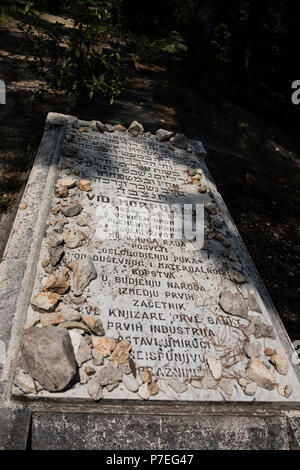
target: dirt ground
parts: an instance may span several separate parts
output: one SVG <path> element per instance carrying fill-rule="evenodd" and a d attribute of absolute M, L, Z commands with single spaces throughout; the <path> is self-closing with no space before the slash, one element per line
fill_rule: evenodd
<path fill-rule="evenodd" d="M 292 340 L 300 339 L 300 308 L 299 304 L 300 284 L 300 254 L 299 199 L 300 162 L 299 157 L 300 139 L 295 131 L 283 129 L 266 119 L 258 118 L 255 112 L 250 112 L 229 96 L 215 95 L 208 86 L 196 92 L 188 87 L 169 64 L 156 65 L 138 62 L 135 66 L 129 66 L 127 72 L 132 82 L 112 107 L 99 100 L 81 104 L 77 114 L 81 119 L 98 119 L 102 121 L 128 125 L 135 119 L 143 123 L 145 130 L 154 131 L 160 127 L 183 131 L 189 137 L 201 139 L 208 150 L 207 164 L 247 247 Z M 22 42 L 22 37 L 16 26 L 16 20 L 2 15 L 0 26 L 0 78 L 7 84 L 7 104 L 0 107 L 0 216 L 14 210 L 31 167 L 41 138 L 47 113 L 53 111 L 68 114 L 75 114 L 73 100 L 50 95 L 37 102 L 29 103 L 30 92 L 37 84 L 36 79 L 25 70 L 19 48 Z"/>

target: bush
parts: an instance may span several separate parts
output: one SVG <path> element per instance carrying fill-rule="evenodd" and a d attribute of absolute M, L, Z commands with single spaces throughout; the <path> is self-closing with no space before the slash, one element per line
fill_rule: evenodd
<path fill-rule="evenodd" d="M 19 26 L 25 36 L 25 60 L 29 68 L 45 83 L 48 90 L 74 93 L 78 99 L 87 96 L 91 98 L 96 94 L 100 93 L 112 102 L 125 86 L 125 80 L 120 77 L 120 58 L 118 54 L 102 54 L 101 45 L 101 37 L 106 30 L 110 19 L 110 13 L 105 7 L 105 2 L 97 0 L 64 0 L 61 9 L 61 14 L 69 20 L 67 24 L 63 22 L 50 23 L 44 20 L 42 15 L 45 11 L 45 2 L 41 0 L 28 1 L 24 11 L 24 21 Z M 41 83 L 39 90 L 45 86 Z"/>

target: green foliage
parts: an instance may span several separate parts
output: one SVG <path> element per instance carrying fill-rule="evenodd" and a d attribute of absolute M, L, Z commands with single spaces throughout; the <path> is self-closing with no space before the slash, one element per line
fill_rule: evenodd
<path fill-rule="evenodd" d="M 24 22 L 19 26 L 25 35 L 25 45 L 26 55 L 25 60 L 28 66 L 40 79 L 46 83 L 46 88 L 55 91 L 62 91 L 66 93 L 74 93 L 78 98 L 87 96 L 91 98 L 96 94 L 100 93 L 112 102 L 125 86 L 125 80 L 120 77 L 120 58 L 118 54 L 102 54 L 101 39 L 106 30 L 111 17 L 110 13 L 106 6 L 113 2 L 105 2 L 97 0 L 65 0 L 61 9 L 66 21 L 53 23 L 45 21 L 42 15 L 46 7 L 46 2 L 42 0 L 33 0 L 26 3 L 24 14 Z"/>

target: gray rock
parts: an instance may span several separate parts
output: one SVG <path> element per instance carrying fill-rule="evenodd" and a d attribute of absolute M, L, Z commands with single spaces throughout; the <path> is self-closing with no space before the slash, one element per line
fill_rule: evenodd
<path fill-rule="evenodd" d="M 26 371 L 47 390 L 53 392 L 64 390 L 75 378 L 77 371 L 77 366 L 71 341 L 69 334 L 67 330 L 50 326 L 45 328 L 33 327 L 23 332 L 21 340 L 21 351 L 26 367 Z"/>
<path fill-rule="evenodd" d="M 245 343 L 244 350 L 247 356 L 250 358 L 255 357 L 253 358 L 258 358 L 261 356 L 262 350 L 262 346 L 260 342 L 259 341 L 255 341 L 253 342 L 249 342 Z"/>
<path fill-rule="evenodd" d="M 124 374 L 123 373 L 122 380 L 122 381 L 124 385 L 129 391 L 133 392 L 137 392 L 139 388 L 139 385 L 137 381 L 132 377 L 128 375 Z"/>
<path fill-rule="evenodd" d="M 286 357 L 282 354 L 275 353 L 270 357 L 270 361 L 274 366 L 277 372 L 282 375 L 286 375 L 288 373 L 289 369 L 289 363 Z"/>
<path fill-rule="evenodd" d="M 110 132 L 114 132 L 114 130 L 115 130 L 113 125 L 109 123 L 105 123 L 105 131 Z"/>
<path fill-rule="evenodd" d="M 177 148 L 183 149 L 187 149 L 188 144 L 188 140 L 186 136 L 184 134 L 178 133 L 174 136 L 174 137 L 172 141 L 172 145 Z"/>
<path fill-rule="evenodd" d="M 258 317 L 249 317 L 250 322 L 248 326 L 245 330 L 245 333 L 249 335 L 249 337 L 252 333 L 257 339 L 261 338 L 265 338 L 276 339 L 276 334 L 275 336 L 274 328 L 272 325 L 268 325 L 262 322 L 260 318 Z"/>
<path fill-rule="evenodd" d="M 130 362 L 126 362 L 119 365 L 119 367 L 120 371 L 127 375 L 131 373 L 131 369 L 129 363 Z"/>
<path fill-rule="evenodd" d="M 264 388 L 268 390 L 272 390 L 278 384 L 274 376 L 266 367 L 262 361 L 256 358 L 251 358 L 248 364 L 247 369 L 247 374 L 248 378 L 254 382 L 259 386 Z"/>
<path fill-rule="evenodd" d="M 93 348 L 92 351 L 93 361 L 94 365 L 98 366 L 103 364 L 104 360 L 104 358 L 103 356 L 97 349 Z"/>
<path fill-rule="evenodd" d="M 201 389 L 203 388 L 202 381 L 203 380 L 198 380 L 194 379 L 191 381 L 191 385 L 196 388 Z"/>
<path fill-rule="evenodd" d="M 150 391 L 147 383 L 142 383 L 139 388 L 137 393 L 142 399 L 147 400 L 150 398 Z"/>
<path fill-rule="evenodd" d="M 92 358 L 92 352 L 91 347 L 90 347 L 88 338 L 82 336 L 80 342 L 76 351 L 74 350 L 76 360 L 79 366 L 86 362 Z"/>
<path fill-rule="evenodd" d="M 64 239 L 63 238 L 57 231 L 51 230 L 48 234 L 47 238 L 47 242 L 48 246 L 54 248 L 59 246 L 63 244 L 64 243 Z"/>
<path fill-rule="evenodd" d="M 65 318 L 67 322 L 79 322 L 81 319 L 81 314 L 76 310 L 69 306 L 64 304 L 59 304 L 63 306 L 61 308 L 59 311 L 60 314 L 64 315 Z"/>
<path fill-rule="evenodd" d="M 76 224 L 82 227 L 86 226 L 87 224 L 87 219 L 86 215 L 82 214 L 76 219 Z"/>
<path fill-rule="evenodd" d="M 229 276 L 232 281 L 238 284 L 242 284 L 242 283 L 246 282 L 246 278 L 245 277 L 242 273 L 238 271 L 233 269 L 229 269 Z"/>
<path fill-rule="evenodd" d="M 217 215 L 211 215 L 210 219 L 211 221 L 212 226 L 215 228 L 220 228 L 224 225 L 224 221 L 223 219 L 220 215 L 216 214 Z"/>
<path fill-rule="evenodd" d="M 79 202 L 75 201 L 72 201 L 74 202 L 70 202 L 67 206 L 62 206 L 61 209 L 62 214 L 67 217 L 72 217 L 76 216 L 81 213 L 82 209 L 83 211 L 83 207 Z"/>
<path fill-rule="evenodd" d="M 105 127 L 105 126 L 102 122 L 98 121 L 96 121 L 97 130 L 102 133 L 106 130 Z"/>
<path fill-rule="evenodd" d="M 229 396 L 232 396 L 233 389 L 232 380 L 228 378 L 222 378 L 218 384 L 218 385 L 225 394 Z"/>
<path fill-rule="evenodd" d="M 110 392 L 112 391 L 119 386 L 119 382 L 115 382 L 112 384 L 110 384 L 106 386 L 106 389 Z"/>
<path fill-rule="evenodd" d="M 158 129 L 156 132 L 156 136 L 157 140 L 161 142 L 168 141 L 173 134 L 173 133 L 168 131 L 164 129 Z"/>
<path fill-rule="evenodd" d="M 221 361 L 215 359 L 211 357 L 207 357 L 207 363 L 210 371 L 215 380 L 217 380 L 221 378 L 223 369 Z"/>
<path fill-rule="evenodd" d="M 51 266 L 55 266 L 59 264 L 61 260 L 64 255 L 65 251 L 63 247 L 61 246 L 60 246 L 53 248 L 54 247 L 49 247 L 48 249 L 50 262 Z"/>
<path fill-rule="evenodd" d="M 257 386 L 255 382 L 252 382 L 247 384 L 244 390 L 244 393 L 249 396 L 254 396 L 256 392 L 257 388 Z"/>
<path fill-rule="evenodd" d="M 71 231 L 65 243 L 66 247 L 70 249 L 74 249 L 79 247 L 82 246 L 83 242 L 81 238 L 79 236 L 75 231 Z"/>
<path fill-rule="evenodd" d="M 98 382 L 103 386 L 115 383 L 115 382 L 123 380 L 122 379 L 122 374 L 117 365 L 115 362 L 112 362 L 102 367 L 99 371 L 95 377 Z"/>
<path fill-rule="evenodd" d="M 247 299 L 248 303 L 249 310 L 254 311 L 260 313 L 261 313 L 261 309 L 258 304 L 257 300 L 254 294 L 250 294 Z"/>
<path fill-rule="evenodd" d="M 220 292 L 219 303 L 219 304 L 223 311 L 231 315 L 236 316 L 243 318 L 247 318 L 248 310 L 248 308 L 246 302 L 243 302 L 238 294 L 234 294 L 229 291 L 225 291 Z"/>
<path fill-rule="evenodd" d="M 177 380 L 172 377 L 172 378 L 167 379 L 167 382 L 170 387 L 177 393 L 181 393 L 185 392 L 188 388 L 186 384 L 184 384 L 181 382 Z"/>
<path fill-rule="evenodd" d="M 31 303 L 32 308 L 36 311 L 42 313 L 53 312 L 58 304 L 60 300 L 60 295 L 56 293 L 48 292 L 44 292 L 36 295 L 32 298 Z"/>
<path fill-rule="evenodd" d="M 293 392 L 293 387 L 290 385 L 286 385 L 284 389 L 284 396 L 287 398 L 289 398 Z"/>
<path fill-rule="evenodd" d="M 139 135 L 143 134 L 144 130 L 143 126 L 139 123 L 137 121 L 133 121 L 129 127 L 127 131 L 135 135 Z"/>
<path fill-rule="evenodd" d="M 218 241 L 225 247 L 229 247 L 230 246 L 230 242 L 227 237 L 222 234 L 223 233 L 217 232 L 215 238 Z"/>
<path fill-rule="evenodd" d="M 17 369 L 14 380 L 14 385 L 16 385 L 22 392 L 26 394 L 31 393 L 36 394 L 37 392 L 36 387 L 34 381 L 30 375 L 24 370 L 20 368 L 17 368 Z"/>
<path fill-rule="evenodd" d="M 85 259 L 81 260 L 76 260 L 72 262 L 70 266 L 73 272 L 73 291 L 75 296 L 81 296 L 85 288 L 89 285 L 89 283 L 97 277 L 97 272 L 93 262 L 90 256 Z"/>
<path fill-rule="evenodd" d="M 204 206 L 206 211 L 211 215 L 216 215 L 219 211 L 218 207 L 215 203 L 211 202 L 206 202 Z"/>
<path fill-rule="evenodd" d="M 91 397 L 94 401 L 97 401 L 103 398 L 103 392 L 101 384 L 97 381 L 95 376 L 89 381 L 88 388 L 88 392 Z"/>
<path fill-rule="evenodd" d="M 216 387 L 217 383 L 215 379 L 210 375 L 205 375 L 202 380 L 202 385 L 203 389 L 212 389 Z"/>

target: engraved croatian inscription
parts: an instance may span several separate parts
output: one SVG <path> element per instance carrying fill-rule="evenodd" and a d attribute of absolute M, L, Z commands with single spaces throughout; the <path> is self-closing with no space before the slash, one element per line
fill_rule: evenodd
<path fill-rule="evenodd" d="M 59 162 L 56 186 L 52 200 L 34 286 L 33 299 L 29 308 L 25 331 L 41 327 L 63 328 L 70 336 L 79 371 L 80 381 L 71 382 L 64 392 L 61 388 L 56 395 L 99 400 L 103 398 L 173 400 L 231 400 L 240 401 L 259 400 L 266 401 L 295 400 L 299 393 L 299 382 L 273 326 L 260 289 L 253 266 L 206 167 L 190 145 L 185 149 L 178 149 L 168 142 L 161 142 L 153 136 L 134 135 L 130 132 L 98 132 L 94 125 L 69 123 Z M 40 385 L 39 395 L 46 397 L 50 390 Z"/>

